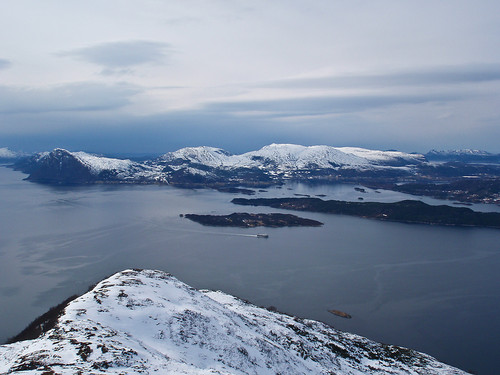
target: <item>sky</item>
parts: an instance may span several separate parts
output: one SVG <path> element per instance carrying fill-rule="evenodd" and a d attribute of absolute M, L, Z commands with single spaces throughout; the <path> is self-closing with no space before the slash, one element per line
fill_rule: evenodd
<path fill-rule="evenodd" d="M 25 152 L 44 151 L 57 147 L 101 153 L 161 153 L 187 146 L 215 146 L 236 153 L 257 149 L 271 143 L 324 144 L 334 146 L 354 146 L 385 150 L 394 149 L 409 152 L 470 148 L 500 153 L 500 3 L 496 0 L 376 0 L 247 0 L 43 0 L 17 0 L 0 2 L 0 146 Z"/>

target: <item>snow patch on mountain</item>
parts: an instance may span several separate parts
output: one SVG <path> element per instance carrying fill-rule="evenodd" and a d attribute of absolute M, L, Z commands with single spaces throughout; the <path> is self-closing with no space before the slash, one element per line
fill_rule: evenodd
<path fill-rule="evenodd" d="M 89 168 L 91 172 L 96 175 L 100 173 L 105 170 L 126 171 L 139 164 L 127 159 L 118 159 L 110 158 L 99 156 L 94 155 L 83 152 L 75 152 L 70 153 L 79 160 L 83 164 Z"/>
<path fill-rule="evenodd" d="M 370 162 L 377 163 L 388 163 L 393 162 L 397 160 L 403 160 L 409 163 L 414 164 L 419 164 L 426 161 L 424 156 L 420 154 L 410 154 L 402 152 L 396 151 L 387 151 L 371 150 L 362 148 L 352 147 L 342 147 L 337 149 L 352 155 L 355 155 L 366 160 Z"/>
<path fill-rule="evenodd" d="M 459 370 L 439 362 L 430 356 L 404 348 L 376 343 L 365 338 L 336 330 L 320 322 L 298 318 L 260 308 L 221 292 L 195 290 L 167 273 L 147 270 L 126 270 L 103 280 L 89 292 L 69 303 L 55 327 L 36 339 L 0 346 L 0 374 L 23 373 L 37 374 L 48 373 L 68 374 L 83 373 L 116 374 L 163 373 L 184 374 L 360 374 L 466 374 Z"/>
<path fill-rule="evenodd" d="M 204 146 L 198 147 L 188 147 L 180 149 L 174 152 L 166 153 L 158 159 L 165 162 L 171 162 L 177 160 L 188 161 L 188 162 L 201 164 L 213 167 L 223 166 L 230 155 L 227 151 L 219 148 Z"/>
<path fill-rule="evenodd" d="M 240 168 L 249 168 L 291 170 L 316 168 L 329 169 L 342 167 L 347 168 L 367 168 L 381 164 L 387 165 L 392 162 L 406 161 L 411 164 L 418 164 L 425 161 L 425 156 L 418 154 L 410 154 L 393 151 L 380 151 L 346 147 L 340 148 L 322 145 L 316 146 L 306 146 L 291 144 L 271 144 L 260 149 L 239 155 L 233 155 L 219 148 L 208 147 L 204 146 L 184 148 L 164 155 L 159 159 L 166 162 L 178 161 L 205 165 L 215 168 L 229 169 Z"/>
<path fill-rule="evenodd" d="M 344 152 L 336 148 L 328 146 L 305 146 L 289 144 L 272 144 L 262 148 L 257 151 L 247 153 L 243 155 L 252 160 L 262 160 L 264 164 L 276 166 L 281 169 L 295 169 L 318 168 L 332 168 L 342 166 L 366 166 L 369 164 L 367 160 Z"/>

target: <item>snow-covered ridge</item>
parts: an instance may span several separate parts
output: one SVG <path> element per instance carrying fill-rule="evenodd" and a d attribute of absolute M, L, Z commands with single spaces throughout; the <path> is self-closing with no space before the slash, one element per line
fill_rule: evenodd
<path fill-rule="evenodd" d="M 340 148 L 322 145 L 316 146 L 305 146 L 290 144 L 272 144 L 257 150 L 238 155 L 233 155 L 219 148 L 205 147 L 194 147 L 186 148 L 170 153 L 165 154 L 159 159 L 164 161 L 183 160 L 187 162 L 202 164 L 212 167 L 231 169 L 232 168 L 264 168 L 272 166 L 282 169 L 328 168 L 339 167 L 368 167 L 372 165 L 384 165 L 403 160 L 410 164 L 419 164 L 425 161 L 425 156 L 418 154 L 408 154 L 403 152 L 370 150 L 361 148 L 344 147 Z"/>
<path fill-rule="evenodd" d="M 52 373 L 65 374 L 85 373 L 120 374 L 159 373 L 164 374 L 353 374 L 466 374 L 459 370 L 441 363 L 429 356 L 408 349 L 376 343 L 360 336 L 338 331 L 322 323 L 296 318 L 257 307 L 221 292 L 198 291 L 162 271 L 126 270 L 103 280 L 92 290 L 70 303 L 60 317 L 57 326 L 36 339 L 0 346 L 0 374 L 10 374 L 25 370 L 32 374 Z"/>
<path fill-rule="evenodd" d="M 158 159 L 165 162 L 169 162 L 177 160 L 183 160 L 195 163 L 203 164 L 209 166 L 215 167 L 223 165 L 230 156 L 228 152 L 222 149 L 213 147 L 203 146 L 198 147 L 188 147 L 180 149 L 176 151 L 164 154 Z"/>
<path fill-rule="evenodd" d="M 402 152 L 396 151 L 386 151 L 372 150 L 360 148 L 352 147 L 342 147 L 338 149 L 349 154 L 355 155 L 359 157 L 364 158 L 373 162 L 390 162 L 396 160 L 404 160 L 410 163 L 418 164 L 426 161 L 424 155 L 420 154 L 410 154 Z"/>
<path fill-rule="evenodd" d="M 129 169 L 137 164 L 127 159 L 123 160 L 123 159 L 108 158 L 106 157 L 89 154 L 85 152 L 72 152 L 71 154 L 74 156 L 83 164 L 87 166 L 91 171 L 92 173 L 97 174 L 105 170 L 112 170 L 123 171 Z"/>

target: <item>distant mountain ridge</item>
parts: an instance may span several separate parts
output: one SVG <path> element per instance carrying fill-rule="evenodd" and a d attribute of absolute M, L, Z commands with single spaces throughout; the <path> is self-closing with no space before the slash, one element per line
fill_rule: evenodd
<path fill-rule="evenodd" d="M 479 162 L 500 163 L 500 154 L 495 154 L 487 152 L 487 151 L 471 149 L 459 149 L 455 150 L 432 150 L 425 154 L 426 158 L 431 161 L 448 161 L 471 162 Z"/>
<path fill-rule="evenodd" d="M 410 154 L 394 151 L 381 151 L 350 147 L 314 146 L 304 146 L 292 144 L 272 144 L 257 150 L 238 155 L 233 155 L 222 149 L 204 146 L 183 148 L 177 151 L 164 154 L 159 159 L 164 161 L 181 160 L 192 163 L 197 163 L 220 168 L 235 168 L 242 167 L 246 168 L 271 166 L 283 169 L 333 168 L 337 167 L 352 168 L 372 167 L 377 165 L 384 166 L 397 166 L 409 164 L 417 164 L 425 161 L 425 156 L 418 154 Z"/>
<path fill-rule="evenodd" d="M 333 178 L 345 175 L 381 174 L 404 175 L 411 173 L 419 165 L 427 161 L 422 154 L 411 154 L 394 151 L 382 151 L 348 147 L 337 148 L 330 146 L 306 146 L 286 144 L 272 144 L 257 150 L 238 155 L 234 155 L 222 149 L 204 146 L 198 147 L 189 147 L 165 154 L 155 159 L 142 162 L 102 157 L 81 152 L 72 152 L 62 149 L 36 154 L 17 163 L 16 168 L 31 175 L 27 178 L 35 182 L 76 184 L 101 182 L 108 183 L 154 183 L 177 184 L 238 183 L 253 184 L 271 183 L 281 179 L 294 178 L 302 179 L 313 178 Z"/>
<path fill-rule="evenodd" d="M 320 322 L 298 318 L 261 308 L 219 291 L 196 290 L 164 272 L 148 270 L 125 270 L 102 281 L 87 293 L 69 303 L 60 314 L 54 327 L 37 338 L 0 346 L 0 374 L 30 373 L 35 374 L 138 374 L 149 373 L 199 375 L 206 374 L 258 374 L 262 375 L 289 374 L 328 374 L 349 375 L 365 374 L 466 375 L 463 371 L 444 364 L 429 356 L 410 349 L 377 343 L 360 336 L 339 331 Z"/>

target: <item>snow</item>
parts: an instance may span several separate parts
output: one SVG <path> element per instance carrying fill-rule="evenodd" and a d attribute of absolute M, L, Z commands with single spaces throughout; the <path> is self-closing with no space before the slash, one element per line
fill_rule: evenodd
<path fill-rule="evenodd" d="M 165 162 L 176 160 L 183 160 L 187 162 L 206 165 L 211 167 L 228 169 L 241 168 L 255 168 L 266 169 L 274 166 L 282 170 L 291 170 L 311 168 L 323 168 L 346 167 L 356 168 L 361 167 L 366 168 L 381 162 L 385 163 L 394 162 L 403 159 L 415 164 L 426 160 L 422 155 L 391 151 L 381 151 L 347 147 L 339 148 L 328 146 L 306 146 L 291 144 L 271 144 L 260 149 L 239 155 L 233 155 L 219 148 L 208 147 L 204 146 L 184 148 L 174 152 L 163 155 L 160 159 Z"/>
<path fill-rule="evenodd" d="M 213 147 L 203 146 L 199 147 L 189 147 L 183 148 L 174 152 L 168 153 L 163 155 L 159 159 L 166 162 L 171 161 L 178 159 L 181 159 L 189 161 L 193 163 L 198 163 L 213 167 L 217 167 L 223 165 L 227 159 L 231 155 L 222 149 Z"/>
<path fill-rule="evenodd" d="M 338 331 L 320 322 L 300 319 L 260 308 L 219 291 L 197 291 L 165 272 L 146 270 L 125 270 L 98 283 L 94 289 L 70 303 L 60 318 L 57 326 L 37 339 L 0 346 L 0 373 L 11 374 L 28 367 L 30 375 L 51 371 L 61 374 L 88 373 L 111 374 L 165 373 L 180 374 L 331 374 L 466 374 L 459 370 L 439 362 L 427 355 L 401 348 L 379 344 L 359 336 Z"/>
<path fill-rule="evenodd" d="M 397 151 L 387 151 L 371 150 L 362 148 L 350 147 L 342 147 L 337 149 L 347 153 L 358 156 L 372 162 L 389 162 L 394 161 L 398 159 L 402 159 L 416 164 L 421 163 L 425 161 L 425 157 L 420 154 L 410 154 Z"/>
<path fill-rule="evenodd" d="M 416 165 L 425 161 L 424 155 L 410 154 L 394 151 L 380 151 L 348 147 L 338 148 L 324 145 L 308 146 L 289 144 L 271 144 L 258 150 L 235 155 L 218 148 L 205 146 L 197 147 L 188 147 L 172 152 L 167 153 L 156 159 L 140 163 L 129 160 L 109 158 L 81 152 L 72 152 L 62 149 L 56 149 L 49 153 L 41 153 L 33 156 L 31 160 L 35 169 L 37 163 L 43 164 L 44 160 L 52 160 L 44 165 L 53 167 L 58 163 L 53 163 L 53 158 L 61 165 L 75 159 L 100 181 L 135 183 L 161 183 L 184 182 L 193 176 L 201 181 L 215 181 L 244 180 L 248 173 L 262 176 L 266 175 L 274 179 L 304 178 L 320 171 L 324 174 L 341 174 L 343 170 L 370 171 L 383 172 L 387 170 L 395 170 L 399 173 L 413 173 Z"/>
<path fill-rule="evenodd" d="M 72 155 L 76 157 L 81 163 L 89 167 L 93 174 L 98 174 L 105 170 L 112 170 L 123 171 L 129 169 L 137 163 L 135 163 L 127 159 L 124 160 L 97 156 L 83 152 L 73 152 Z"/>
<path fill-rule="evenodd" d="M 327 146 L 305 146 L 289 144 L 272 144 L 257 151 L 247 153 L 243 155 L 250 159 L 257 157 L 263 158 L 266 163 L 271 163 L 278 166 L 283 169 L 304 169 L 309 167 L 320 168 L 331 168 L 337 165 L 341 165 L 360 166 L 369 164 L 366 160 L 343 152 L 333 147 Z"/>

